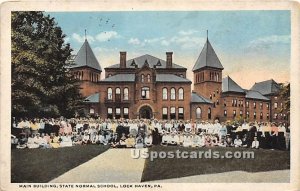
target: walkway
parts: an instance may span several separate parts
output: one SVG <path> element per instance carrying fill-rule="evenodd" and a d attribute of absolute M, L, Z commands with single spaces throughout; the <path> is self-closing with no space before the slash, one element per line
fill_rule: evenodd
<path fill-rule="evenodd" d="M 109 150 L 98 156 L 65 173 L 57 178 L 51 181 L 51 183 L 140 183 L 144 166 L 145 160 L 141 158 L 137 159 L 133 159 L 131 156 L 131 149 L 109 149 Z"/>

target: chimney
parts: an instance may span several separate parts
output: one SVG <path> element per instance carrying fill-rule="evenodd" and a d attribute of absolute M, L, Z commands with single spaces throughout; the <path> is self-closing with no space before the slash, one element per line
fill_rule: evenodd
<path fill-rule="evenodd" d="M 166 52 L 166 58 L 167 56 L 166 61 L 166 68 L 172 68 L 172 56 L 173 52 Z"/>
<path fill-rule="evenodd" d="M 126 52 L 120 52 L 120 68 L 126 68 Z"/>

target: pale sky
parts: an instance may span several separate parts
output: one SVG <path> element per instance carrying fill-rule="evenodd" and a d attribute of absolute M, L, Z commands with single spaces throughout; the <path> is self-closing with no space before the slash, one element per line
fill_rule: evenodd
<path fill-rule="evenodd" d="M 55 17 L 56 21 L 66 35 L 66 40 L 74 50 L 73 54 L 76 54 L 84 41 L 84 31 L 87 30 L 87 38 L 102 68 L 119 63 L 119 51 L 127 51 L 127 58 L 130 59 L 145 54 L 149 54 L 165 60 L 166 56 L 164 52 L 173 51 L 173 62 L 188 68 L 187 77 L 192 81 L 192 68 L 200 53 L 204 45 L 206 38 L 206 30 L 208 30 L 208 37 L 220 60 L 224 68 L 223 72 L 223 76 L 229 75 L 234 80 L 243 88 L 250 88 L 256 82 L 267 80 L 272 78 L 278 82 L 285 82 L 289 81 L 290 69 L 290 35 L 291 31 L 290 16 L 290 11 L 176 11 L 168 12 L 164 11 L 158 12 L 139 12 L 134 11 L 130 12 L 47 12 L 50 16 Z"/>

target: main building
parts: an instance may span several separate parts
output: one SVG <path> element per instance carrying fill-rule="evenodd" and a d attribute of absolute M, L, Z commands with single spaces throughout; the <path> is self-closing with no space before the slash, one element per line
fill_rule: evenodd
<path fill-rule="evenodd" d="M 172 57 L 173 52 L 167 52 L 165 60 L 147 54 L 131 59 L 127 59 L 126 52 L 120 52 L 120 62 L 105 69 L 105 78 L 101 80 L 102 69 L 93 52 L 87 40 L 86 40 L 73 60 L 72 73 L 79 81 L 82 95 L 85 97 L 86 113 L 104 118 L 145 118 L 168 119 L 199 120 L 210 120 L 219 119 L 220 121 L 240 119 L 246 119 L 250 121 L 264 121 L 287 122 L 287 114 L 280 112 L 283 105 L 283 101 L 279 96 L 280 85 L 272 79 L 254 84 L 250 90 L 243 89 L 229 76 L 223 78 L 222 73 L 223 67 L 220 61 L 208 39 L 207 40 L 193 68 L 193 89 L 190 80 L 186 78 L 187 68 L 174 63 Z"/>

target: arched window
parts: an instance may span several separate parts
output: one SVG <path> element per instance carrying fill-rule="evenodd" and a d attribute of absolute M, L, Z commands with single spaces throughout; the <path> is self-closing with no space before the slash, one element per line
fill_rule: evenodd
<path fill-rule="evenodd" d="M 108 88 L 107 93 L 107 98 L 108 100 L 112 100 L 113 99 L 113 95 L 112 88 Z"/>
<path fill-rule="evenodd" d="M 217 72 L 216 77 L 217 80 L 215 81 L 219 81 L 219 74 Z"/>
<path fill-rule="evenodd" d="M 208 118 L 210 121 L 211 117 L 211 108 L 208 108 Z"/>
<path fill-rule="evenodd" d="M 166 100 L 168 99 L 168 92 L 167 88 L 163 88 L 163 98 L 161 99 Z"/>
<path fill-rule="evenodd" d="M 183 88 L 179 88 L 178 92 L 179 94 L 179 100 L 183 100 L 184 98 L 184 89 Z"/>
<path fill-rule="evenodd" d="M 149 73 L 147 76 L 147 82 L 151 82 L 151 77 Z"/>
<path fill-rule="evenodd" d="M 176 92 L 175 88 L 171 88 L 171 100 L 175 100 L 176 98 Z"/>
<path fill-rule="evenodd" d="M 125 97 L 122 99 L 127 100 L 129 99 L 129 92 L 128 88 L 124 88 L 123 92 L 124 92 L 123 96 Z"/>
<path fill-rule="evenodd" d="M 121 99 L 121 89 L 120 88 L 116 88 L 116 96 L 115 94 L 116 98 L 115 96 L 116 101 L 120 101 Z"/>
<path fill-rule="evenodd" d="M 144 82 L 144 74 L 142 74 L 141 77 L 141 82 Z"/>
<path fill-rule="evenodd" d="M 199 119 L 201 118 L 201 112 L 202 112 L 200 107 L 199 106 L 196 110 L 196 118 Z"/>

